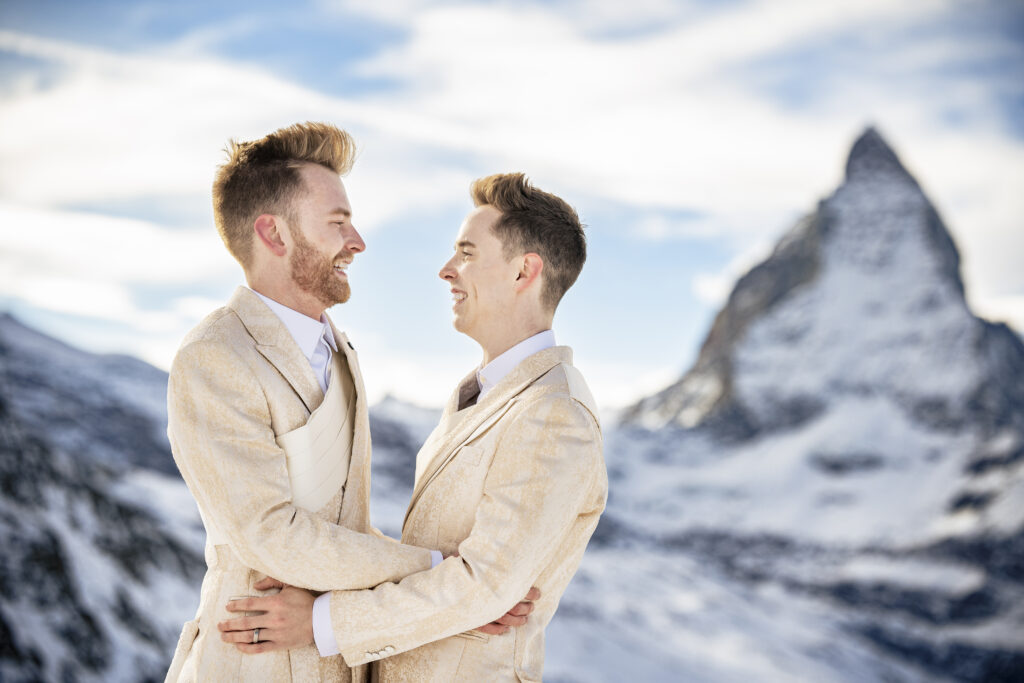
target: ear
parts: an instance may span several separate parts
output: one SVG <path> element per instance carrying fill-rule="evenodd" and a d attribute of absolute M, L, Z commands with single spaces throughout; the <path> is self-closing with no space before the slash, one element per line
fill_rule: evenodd
<path fill-rule="evenodd" d="M 519 269 L 517 276 L 515 288 L 517 292 L 522 292 L 533 286 L 535 282 L 539 284 L 544 264 L 542 259 L 537 253 L 527 253 L 522 256 Z"/>
<path fill-rule="evenodd" d="M 261 214 L 254 222 L 254 231 L 259 241 L 276 256 L 283 256 L 287 251 L 281 232 L 281 227 L 278 223 L 278 218 L 271 214 Z"/>

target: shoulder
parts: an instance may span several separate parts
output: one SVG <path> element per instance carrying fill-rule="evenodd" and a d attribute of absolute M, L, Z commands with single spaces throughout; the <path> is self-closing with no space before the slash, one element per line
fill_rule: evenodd
<path fill-rule="evenodd" d="M 578 411 L 584 411 L 600 430 L 600 420 L 596 403 L 582 374 L 571 363 L 560 362 L 531 385 L 524 393 L 523 400 L 528 403 L 561 403 Z"/>
<path fill-rule="evenodd" d="M 236 312 L 228 306 L 222 306 L 209 314 L 192 329 L 183 339 L 182 348 L 196 342 L 208 341 L 229 343 L 241 335 L 248 336 L 244 325 Z"/>
<path fill-rule="evenodd" d="M 199 365 L 208 365 L 215 360 L 218 366 L 234 361 L 240 362 L 248 348 L 254 348 L 255 343 L 235 311 L 227 307 L 221 307 L 209 314 L 185 336 L 172 363 L 171 375 Z"/>
<path fill-rule="evenodd" d="M 514 406 L 509 414 L 503 439 L 532 435 L 549 440 L 559 440 L 580 445 L 591 444 L 600 452 L 602 440 L 601 428 L 596 407 L 583 379 L 571 364 L 559 363 L 534 382 L 516 397 Z"/>

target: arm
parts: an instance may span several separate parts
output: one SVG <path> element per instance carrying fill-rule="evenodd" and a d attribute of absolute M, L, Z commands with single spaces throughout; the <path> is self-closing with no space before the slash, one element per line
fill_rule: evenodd
<path fill-rule="evenodd" d="M 431 568 L 431 552 L 377 535 L 359 533 L 322 520 L 314 514 L 293 506 L 285 454 L 276 444 L 267 399 L 253 373 L 232 348 L 222 343 L 199 341 L 181 349 L 171 370 L 168 389 L 168 432 L 179 469 L 206 517 L 227 539 L 240 560 L 251 568 L 290 584 L 315 590 L 328 590 L 342 586 L 362 589 Z"/>
<path fill-rule="evenodd" d="M 460 556 L 447 559 L 431 571 L 409 576 L 399 583 L 385 583 L 372 590 L 332 592 L 331 597 L 331 619 L 337 644 L 349 667 L 371 660 L 367 653 L 389 646 L 388 654 L 394 654 L 480 626 L 497 618 L 520 599 L 559 552 L 566 535 L 593 495 L 594 482 L 602 468 L 600 432 L 591 415 L 577 403 L 564 397 L 546 397 L 526 407 L 509 427 L 492 460 L 471 533 L 459 546 Z"/>

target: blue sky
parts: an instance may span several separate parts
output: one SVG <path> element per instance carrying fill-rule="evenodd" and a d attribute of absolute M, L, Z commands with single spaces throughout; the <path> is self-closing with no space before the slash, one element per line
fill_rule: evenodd
<path fill-rule="evenodd" d="M 227 298 L 242 276 L 213 231 L 208 188 L 228 138 L 253 138 L 298 120 L 329 120 L 353 132 L 361 155 L 346 183 L 368 249 L 352 267 L 353 299 L 330 313 L 358 345 L 372 398 L 388 392 L 436 406 L 480 357 L 474 345 L 451 330 L 448 288 L 435 276 L 470 205 L 466 187 L 475 176 L 518 169 L 574 204 L 589 227 L 590 260 L 554 321 L 559 341 L 571 345 L 602 406 L 616 408 L 673 380 L 688 366 L 734 280 L 766 253 L 780 235 L 840 182 L 846 151 L 865 125 L 876 124 L 932 198 L 961 248 L 970 301 L 979 313 L 1024 328 L 1024 74 L 1024 8 L 1018 3 L 866 0 L 862 2 L 605 0 L 546 2 L 344 2 L 274 3 L 7 2 L 0 9 L 0 307 L 76 346 L 134 354 L 166 369 L 184 332 Z"/>

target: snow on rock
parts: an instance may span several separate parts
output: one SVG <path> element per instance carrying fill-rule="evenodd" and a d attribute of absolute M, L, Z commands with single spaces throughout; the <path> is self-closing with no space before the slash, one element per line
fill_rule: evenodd
<path fill-rule="evenodd" d="M 1024 345 L 1009 328 L 976 318 L 966 304 L 956 247 L 928 199 L 877 131 L 869 129 L 853 144 L 844 183 L 780 240 L 770 257 L 741 278 L 713 324 L 694 367 L 675 384 L 624 411 L 622 425 L 607 442 L 614 487 L 607 514 L 610 543 L 638 542 L 676 551 L 680 562 L 697 560 L 701 577 L 718 573 L 742 589 L 779 600 L 746 604 L 759 613 L 792 616 L 804 608 L 818 615 L 823 632 L 835 631 L 827 674 L 798 662 L 797 675 L 807 680 L 1024 680 L 1024 369 Z M 795 630 L 779 642 L 761 641 L 775 655 L 809 643 Z"/>

